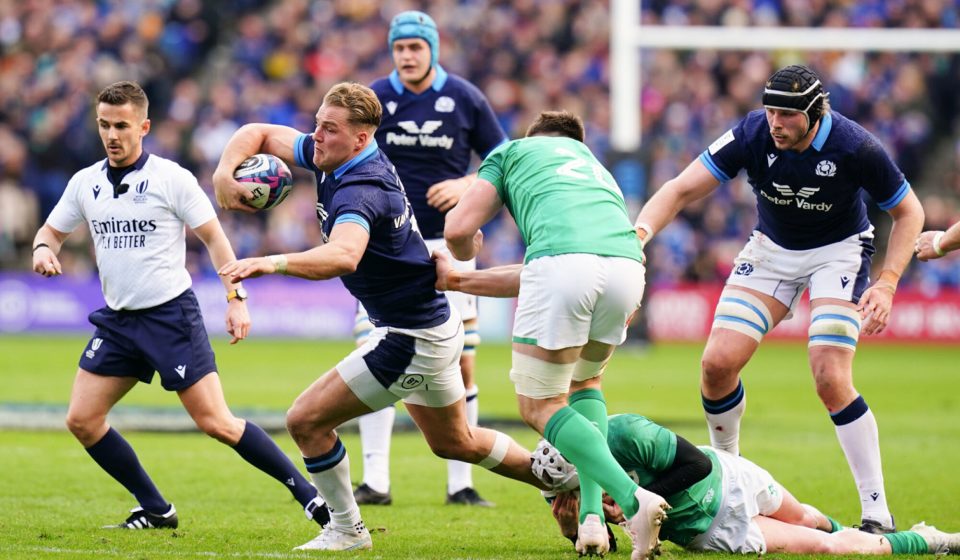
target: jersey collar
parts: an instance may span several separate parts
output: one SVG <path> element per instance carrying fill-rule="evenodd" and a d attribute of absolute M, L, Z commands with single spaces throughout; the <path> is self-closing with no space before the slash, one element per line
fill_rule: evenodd
<path fill-rule="evenodd" d="M 448 74 L 439 64 L 435 67 L 436 73 L 435 77 L 429 89 L 439 92 L 444 86 L 448 78 Z M 395 68 L 390 74 L 388 78 L 392 88 L 398 95 L 402 95 L 406 91 L 410 92 L 404 86 L 399 77 L 398 71 Z"/>
<path fill-rule="evenodd" d="M 378 145 L 375 138 L 365 149 L 333 171 L 333 176 L 335 180 L 339 180 L 344 174 L 353 168 L 374 155 L 378 150 Z"/>
<path fill-rule="evenodd" d="M 146 150 L 142 150 L 141 154 L 131 167 L 131 169 L 141 170 L 144 166 L 150 154 Z M 106 170 L 109 164 L 109 160 L 107 157 L 102 164 L 101 170 Z"/>
<path fill-rule="evenodd" d="M 818 151 L 822 151 L 824 145 L 832 129 L 832 117 L 830 112 L 826 112 L 821 120 L 819 129 L 811 145 Z"/>

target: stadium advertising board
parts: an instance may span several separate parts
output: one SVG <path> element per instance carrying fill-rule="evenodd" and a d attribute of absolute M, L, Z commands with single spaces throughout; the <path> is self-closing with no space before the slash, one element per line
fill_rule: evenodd
<path fill-rule="evenodd" d="M 960 294 L 952 291 L 933 296 L 918 291 L 898 290 L 889 324 L 885 332 L 877 336 L 862 337 L 860 341 L 881 340 L 920 342 L 957 342 L 960 338 Z M 646 307 L 650 333 L 654 340 L 705 340 L 712 325 L 714 308 L 722 290 L 722 286 L 691 286 L 651 289 Z M 783 322 L 770 333 L 766 338 L 783 339 L 806 339 L 810 317 L 809 301 L 802 299 L 793 317 Z"/>
<path fill-rule="evenodd" d="M 354 301 L 339 282 L 312 282 L 278 277 L 258 279 L 245 284 L 251 296 L 248 305 L 253 323 L 253 333 L 262 336 L 286 336 L 312 338 L 347 338 L 352 331 L 355 309 Z M 104 302 L 97 278 L 81 279 L 64 276 L 48 279 L 32 274 L 0 273 L 0 333 L 41 332 L 87 332 L 93 328 L 86 319 L 90 312 L 103 306 Z M 193 288 L 201 305 L 206 328 L 211 335 L 220 337 L 224 332 L 223 320 L 226 304 L 223 285 L 214 277 L 194 281 Z"/>

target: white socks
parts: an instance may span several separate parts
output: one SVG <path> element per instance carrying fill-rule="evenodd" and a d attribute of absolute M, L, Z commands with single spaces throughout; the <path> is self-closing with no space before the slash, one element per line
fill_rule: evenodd
<path fill-rule="evenodd" d="M 728 452 L 734 455 L 739 455 L 739 436 L 741 419 L 745 411 L 746 401 L 745 394 L 741 382 L 733 393 L 715 401 L 702 397 L 702 402 L 708 427 L 711 446 Z"/>
<path fill-rule="evenodd" d="M 322 498 L 326 503 L 331 515 L 331 521 L 334 526 L 340 528 L 354 528 L 361 520 L 360 512 L 354 497 L 350 476 L 350 467 L 348 455 L 344 454 L 342 460 L 332 468 L 316 473 L 309 473 L 310 477 Z"/>
<path fill-rule="evenodd" d="M 885 495 L 877 423 L 872 411 L 867 408 L 859 417 L 847 423 L 835 426 L 837 436 L 858 488 L 862 509 L 862 518 L 876 520 L 886 527 L 892 526 L 892 521 Z M 860 397 L 851 407 L 863 402 Z"/>
<path fill-rule="evenodd" d="M 390 469 L 389 460 L 392 431 L 396 414 L 396 406 L 392 405 L 380 410 L 362 416 L 358 418 L 363 456 L 363 482 L 376 492 L 385 493 L 390 492 Z"/>

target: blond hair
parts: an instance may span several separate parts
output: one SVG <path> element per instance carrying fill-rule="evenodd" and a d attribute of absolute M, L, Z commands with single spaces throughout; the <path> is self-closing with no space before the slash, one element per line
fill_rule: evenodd
<path fill-rule="evenodd" d="M 342 107 L 348 111 L 347 123 L 351 125 L 378 128 L 382 117 L 382 107 L 376 95 L 368 86 L 355 82 L 342 82 L 333 86 L 324 97 L 323 105 Z"/>

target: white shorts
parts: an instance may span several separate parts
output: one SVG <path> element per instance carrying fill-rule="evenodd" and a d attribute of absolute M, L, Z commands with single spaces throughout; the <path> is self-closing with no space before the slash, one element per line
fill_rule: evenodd
<path fill-rule="evenodd" d="M 477 308 L 478 308 L 477 296 L 460 292 L 449 291 L 445 293 L 451 305 L 457 309 L 461 316 L 463 321 L 468 321 L 477 318 L 478 314 Z M 460 261 L 453 258 L 446 245 L 445 240 L 441 239 L 429 239 L 425 240 L 428 251 L 431 255 L 435 250 L 439 250 L 451 257 L 451 262 L 454 268 L 459 271 L 471 271 L 476 270 L 476 259 L 471 259 L 467 261 Z"/>
<path fill-rule="evenodd" d="M 645 284 L 643 264 L 633 259 L 575 253 L 536 258 L 524 266 L 521 275 L 521 283 L 513 331 L 513 342 L 535 345 L 544 349 L 553 350 L 584 345 L 590 340 L 617 345 L 625 341 L 627 320 L 639 308 Z"/>
<path fill-rule="evenodd" d="M 445 407 L 459 400 L 465 393 L 459 363 L 464 334 L 462 322 L 455 309 L 451 309 L 451 316 L 444 324 L 426 329 L 405 329 L 390 327 L 375 327 L 366 342 L 337 364 L 336 369 L 353 393 L 371 409 L 378 410 L 401 400 L 407 403 L 437 408 Z"/>
<path fill-rule="evenodd" d="M 692 540 L 686 547 L 691 550 L 739 553 L 763 554 L 767 549 L 761 530 L 753 518 L 759 515 L 770 516 L 781 507 L 783 498 L 780 484 L 764 469 L 744 458 L 711 448 L 716 454 L 723 470 L 723 499 L 720 508 L 709 529 Z"/>
<path fill-rule="evenodd" d="M 747 287 L 773 297 L 793 311 L 804 289 L 809 287 L 811 300 L 822 298 L 833 298 L 857 303 L 869 283 L 871 257 L 875 251 L 872 244 L 873 226 L 868 230 L 827 246 L 806 250 L 789 250 L 781 247 L 764 234 L 755 231 L 734 262 L 734 267 L 727 281 L 727 285 Z"/>

